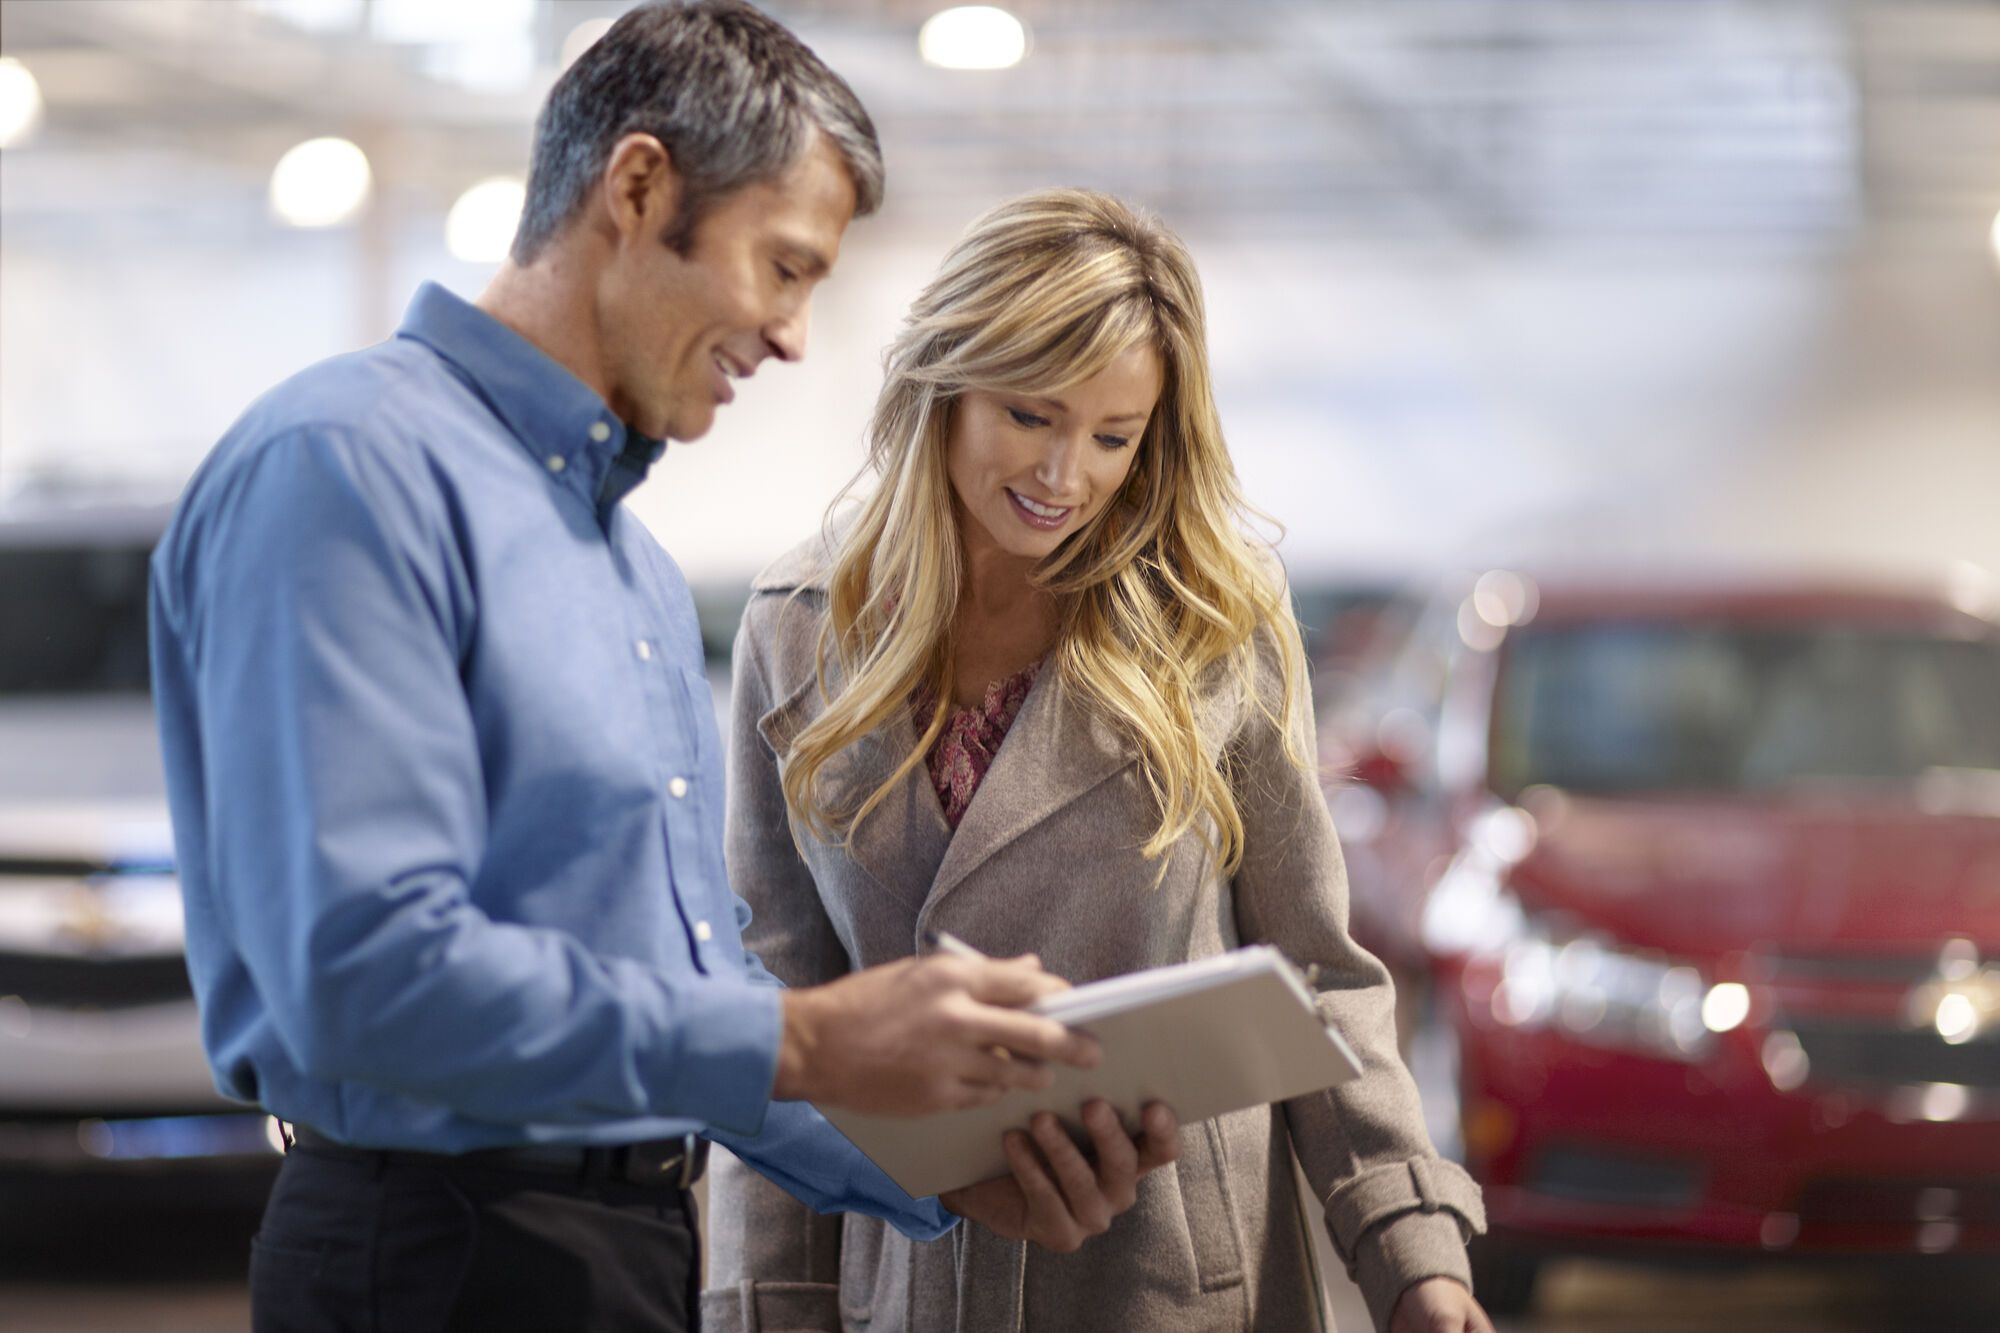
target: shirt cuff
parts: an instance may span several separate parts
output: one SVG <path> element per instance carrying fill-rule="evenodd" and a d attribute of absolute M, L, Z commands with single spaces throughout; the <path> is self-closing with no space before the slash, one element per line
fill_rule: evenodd
<path fill-rule="evenodd" d="M 781 991 L 743 981 L 702 980 L 677 988 L 670 1009 L 674 1040 L 658 1043 L 659 1059 L 646 1077 L 654 1114 L 699 1120 L 708 1125 L 748 1136 L 760 1131 L 770 1104 L 782 1034 Z"/>
<path fill-rule="evenodd" d="M 882 1219 L 912 1241 L 927 1243 L 941 1238 L 957 1227 L 961 1218 L 945 1208 L 937 1197 L 911 1198 L 876 1164 L 858 1149 L 848 1144 L 852 1157 L 848 1189 L 856 1197 L 874 1201 L 875 1206 L 864 1210 Z"/>
<path fill-rule="evenodd" d="M 951 1213 L 935 1197 L 917 1200 L 903 1219 L 891 1221 L 891 1225 L 908 1238 L 919 1243 L 926 1243 L 940 1239 L 954 1230 L 962 1220 L 957 1214 Z"/>

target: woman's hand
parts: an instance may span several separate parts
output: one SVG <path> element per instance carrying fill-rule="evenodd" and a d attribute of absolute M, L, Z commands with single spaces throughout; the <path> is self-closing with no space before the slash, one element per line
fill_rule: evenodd
<path fill-rule="evenodd" d="M 1491 1321 L 1466 1287 L 1450 1277 L 1434 1277 L 1415 1283 L 1403 1292 L 1393 1311 L 1390 1325 L 1391 1333 L 1495 1333 Z"/>
<path fill-rule="evenodd" d="M 1178 1158 L 1178 1120 L 1164 1103 L 1149 1104 L 1142 1113 L 1143 1138 L 1137 1143 L 1128 1137 L 1109 1103 L 1096 1099 L 1083 1107 L 1082 1117 L 1096 1147 L 1096 1165 L 1085 1159 L 1054 1115 L 1044 1112 L 1031 1119 L 1031 1136 L 1010 1130 L 1004 1144 L 1014 1174 L 949 1192 L 939 1197 L 946 1208 L 1010 1239 L 1023 1239 L 1059 1253 L 1075 1252 L 1090 1237 L 1108 1231 L 1114 1218 L 1135 1204 L 1139 1177 Z"/>

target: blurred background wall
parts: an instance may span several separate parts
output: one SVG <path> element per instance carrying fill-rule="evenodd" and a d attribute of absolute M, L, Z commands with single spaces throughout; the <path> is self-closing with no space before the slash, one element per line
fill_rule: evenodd
<path fill-rule="evenodd" d="M 1304 576 L 1365 577 L 1479 561 L 1863 568 L 1929 579 L 2000 562 L 2000 6 L 1985 0 L 1313 0 L 1023 0 L 1027 57 L 1011 68 L 963 71 L 925 63 L 916 38 L 933 5 L 905 0 L 787 0 L 770 4 L 852 82 L 881 124 L 891 176 L 887 209 L 852 229 L 837 275 L 821 290 L 807 362 L 767 368 L 707 439 L 673 453 L 633 503 L 697 581 L 735 584 L 811 525 L 858 465 L 881 352 L 909 298 L 971 215 L 1013 192 L 1056 183 L 1103 187 L 1157 210 L 1187 238 L 1205 274 L 1223 415 L 1251 497 L 1288 527 L 1290 563 Z M 565 59 L 627 5 L 610 0 L 5 0 L 0 121 L 0 489 L 123 486 L 170 493 L 248 399 L 311 360 L 387 336 L 422 278 L 476 294 L 495 266 L 476 236 L 447 247 L 446 219 L 469 186 L 524 172 L 531 114 Z M 273 170 L 290 148 L 328 135 L 366 155 L 369 194 L 333 226 L 290 226 L 273 205 Z M 505 188 L 487 234 L 507 232 Z"/>

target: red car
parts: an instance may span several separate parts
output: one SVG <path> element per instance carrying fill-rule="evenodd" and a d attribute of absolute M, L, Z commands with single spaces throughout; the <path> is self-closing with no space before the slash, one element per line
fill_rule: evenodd
<path fill-rule="evenodd" d="M 1439 598 L 1379 675 L 1370 708 L 1330 719 L 1323 746 L 1331 768 L 1356 775 L 1328 792 L 1350 854 L 1356 932 L 1409 975 L 1430 981 L 1434 1015 L 1455 1045 L 1463 1153 L 1485 1190 L 1494 1235 L 1475 1255 L 1481 1295 L 1496 1311 L 1527 1308 L 1542 1257 L 1553 1252 L 2000 1256 L 2000 629 L 1975 584 L 1948 595 L 1775 587 L 1546 587 L 1498 572 Z"/>

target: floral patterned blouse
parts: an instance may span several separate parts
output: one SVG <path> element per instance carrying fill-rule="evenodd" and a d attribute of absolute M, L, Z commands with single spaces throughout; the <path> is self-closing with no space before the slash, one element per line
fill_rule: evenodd
<path fill-rule="evenodd" d="M 989 685 L 980 706 L 954 709 L 927 757 L 928 772 L 948 823 L 955 831 L 1034 683 L 1042 664 L 1039 660 L 1018 673 Z M 911 703 L 919 732 L 928 725 L 937 697 L 927 684 L 919 687 Z"/>

